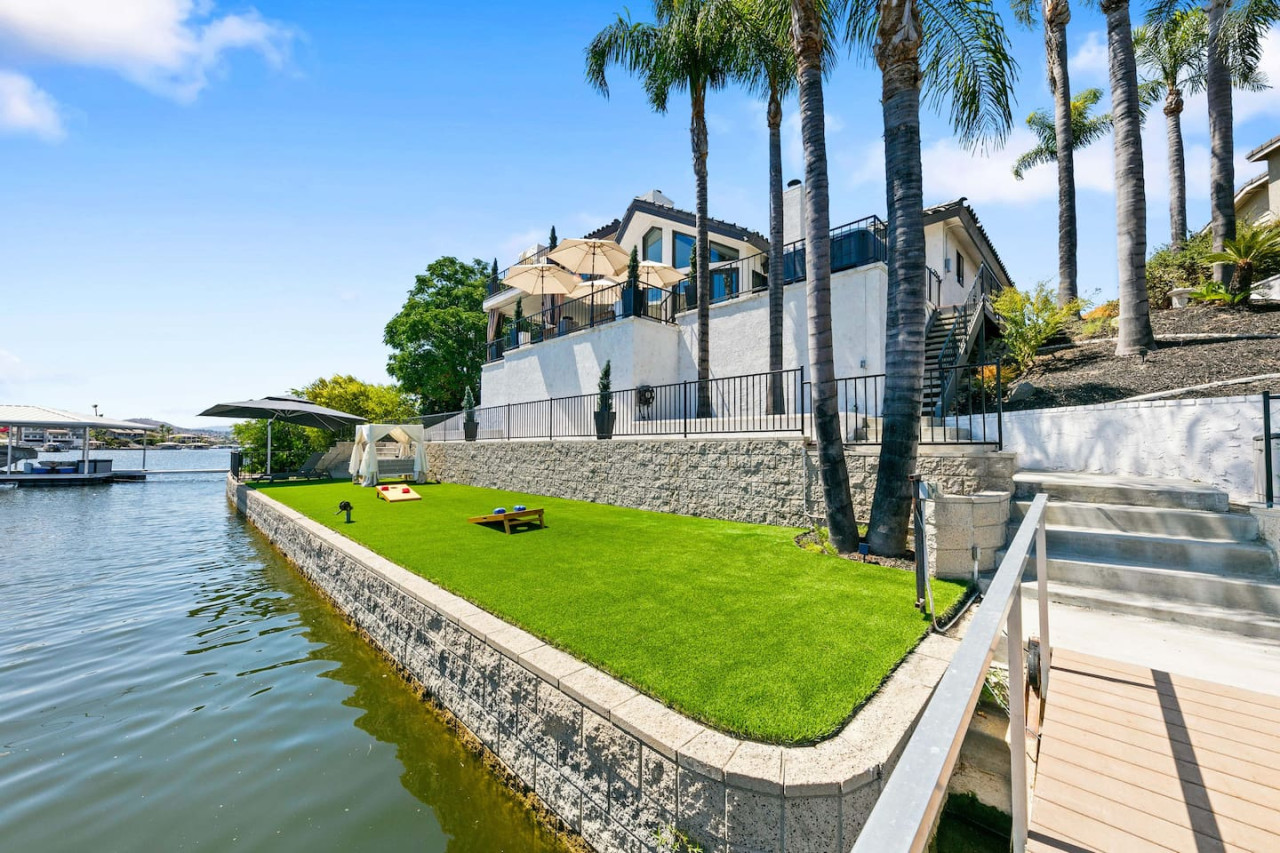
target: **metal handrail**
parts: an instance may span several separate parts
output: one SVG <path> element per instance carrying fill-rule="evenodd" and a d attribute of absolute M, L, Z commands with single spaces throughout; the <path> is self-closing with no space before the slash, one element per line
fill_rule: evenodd
<path fill-rule="evenodd" d="M 961 643 L 930 700 L 854 846 L 853 853 L 916 853 L 926 850 L 944 802 L 949 782 L 1003 628 L 1008 632 L 1012 805 L 1013 817 L 1012 850 L 1021 853 L 1026 849 L 1028 816 L 1026 736 L 1022 618 L 1022 576 L 1034 544 L 1039 611 L 1040 643 L 1040 709 L 1048 690 L 1050 661 L 1044 513 L 1048 496 L 1036 495 Z"/>
<path fill-rule="evenodd" d="M 1271 392 L 1265 389 L 1262 393 L 1262 407 L 1264 471 L 1264 500 L 1266 508 L 1273 508 L 1275 504 L 1274 483 L 1275 460 L 1273 458 L 1273 445 L 1271 423 Z"/>

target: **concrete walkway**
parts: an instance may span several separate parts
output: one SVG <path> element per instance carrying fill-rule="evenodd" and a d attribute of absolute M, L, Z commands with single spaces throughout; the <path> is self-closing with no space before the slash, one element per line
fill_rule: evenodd
<path fill-rule="evenodd" d="M 1245 637 L 1137 616 L 1109 613 L 1052 603 L 1050 613 L 1051 645 L 1056 649 L 1069 650 L 1245 689 L 1280 696 L 1280 642 Z M 1034 626 L 1039 623 L 1035 601 L 1024 598 L 1024 625 Z"/>

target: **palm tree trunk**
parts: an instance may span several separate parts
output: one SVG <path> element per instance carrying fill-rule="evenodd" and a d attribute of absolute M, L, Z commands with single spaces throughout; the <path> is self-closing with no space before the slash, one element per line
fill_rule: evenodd
<path fill-rule="evenodd" d="M 776 87 L 771 87 L 767 117 L 769 136 L 770 249 L 768 262 L 769 314 L 769 414 L 785 413 L 784 389 L 781 374 L 784 362 L 783 341 L 784 306 L 783 277 L 783 184 L 781 142 L 782 111 L 780 98 Z"/>
<path fill-rule="evenodd" d="M 1208 9 L 1209 46 L 1206 65 L 1206 91 L 1208 103 L 1210 139 L 1211 222 L 1214 252 L 1222 252 L 1226 240 L 1236 238 L 1234 163 L 1232 83 L 1225 55 L 1226 46 L 1219 43 L 1228 0 L 1211 0 Z M 1229 264 L 1214 264 L 1213 277 L 1216 282 L 1228 283 L 1233 275 Z"/>
<path fill-rule="evenodd" d="M 1142 120 L 1128 0 L 1104 0 L 1101 6 L 1106 18 L 1114 137 L 1118 279 L 1120 310 L 1117 355 L 1132 355 L 1154 348 L 1154 336 L 1151 327 L 1146 279 L 1146 209 L 1141 130 Z"/>
<path fill-rule="evenodd" d="M 808 286 L 809 342 L 812 376 L 814 429 L 818 445 L 819 465 L 830 541 L 840 554 L 855 553 L 859 541 L 841 432 L 832 342 L 830 295 L 830 246 L 829 205 L 821 63 L 823 34 L 816 0 L 791 0 L 792 37 L 796 56 L 803 149 L 805 154 L 806 258 Z"/>
<path fill-rule="evenodd" d="M 1078 244 L 1074 171 L 1074 144 L 1071 122 L 1071 97 L 1068 66 L 1068 53 L 1066 27 L 1070 20 L 1069 0 L 1045 0 L 1043 11 L 1050 87 L 1054 98 L 1056 156 L 1058 179 L 1059 209 L 1059 272 L 1058 299 L 1059 305 L 1065 305 L 1078 297 L 1078 283 L 1077 260 Z"/>
<path fill-rule="evenodd" d="M 708 174 L 707 170 L 708 138 L 705 117 L 705 84 L 699 81 L 690 86 L 692 108 L 691 135 L 694 171 L 696 179 L 696 235 L 695 252 L 697 263 L 697 294 L 698 361 L 697 418 L 712 417 L 709 358 L 709 330 L 710 277 L 708 235 Z"/>
<path fill-rule="evenodd" d="M 1166 116 L 1169 166 L 1170 194 L 1170 245 L 1176 250 L 1181 248 L 1187 236 L 1187 213 L 1184 147 L 1180 123 L 1180 117 L 1184 107 L 1181 91 L 1176 88 L 1170 88 L 1166 96 L 1164 110 Z"/>
<path fill-rule="evenodd" d="M 882 72 L 882 110 L 884 115 L 889 255 L 886 325 L 886 377 L 882 410 L 883 434 L 868 539 L 872 553 L 895 556 L 904 552 L 911 511 L 911 485 L 909 479 L 916 466 L 923 394 L 922 383 L 925 357 L 925 273 L 922 174 L 919 114 L 920 79 L 919 52 L 921 38 L 915 0 L 882 0 L 877 60 Z"/>

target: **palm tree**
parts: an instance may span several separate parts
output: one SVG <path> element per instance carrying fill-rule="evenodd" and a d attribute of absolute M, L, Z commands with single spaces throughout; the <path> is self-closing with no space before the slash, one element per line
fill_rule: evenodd
<path fill-rule="evenodd" d="M 620 65 L 640 78 L 653 110 L 665 114 L 672 90 L 690 93 L 690 134 L 696 186 L 696 258 L 698 305 L 698 417 L 711 417 L 709 354 L 710 263 L 708 237 L 708 193 L 707 170 L 708 140 L 705 110 L 707 92 L 725 87 L 738 54 L 731 24 L 735 17 L 727 8 L 728 0 L 653 0 L 654 23 L 635 23 L 628 13 L 598 33 L 586 50 L 586 75 L 588 82 L 606 97 L 610 94 L 605 72 L 610 65 Z"/>
<path fill-rule="evenodd" d="M 1102 0 L 1101 7 L 1106 19 L 1114 138 L 1118 279 L 1120 310 L 1117 355 L 1133 355 L 1154 348 L 1155 342 L 1150 320 L 1146 275 L 1146 207 L 1141 132 L 1142 114 L 1128 0 Z"/>
<path fill-rule="evenodd" d="M 1090 87 L 1072 98 L 1070 106 L 1071 139 L 1074 150 L 1084 149 L 1111 130 L 1111 117 L 1109 113 L 1095 116 L 1089 114 L 1101 99 L 1104 93 L 1099 89 Z M 1041 109 L 1033 112 L 1026 118 L 1026 124 L 1037 138 L 1037 145 L 1018 157 L 1013 168 L 1015 179 L 1023 180 L 1026 172 L 1040 165 L 1058 160 L 1057 145 L 1056 120 L 1047 110 Z"/>
<path fill-rule="evenodd" d="M 790 0 L 792 42 L 798 82 L 802 140 L 805 157 L 805 172 L 807 299 L 813 402 L 812 417 L 818 446 L 819 464 L 830 541 L 840 554 L 856 552 L 859 540 L 841 431 L 831 329 L 829 203 L 822 73 L 828 33 L 824 30 L 823 0 Z"/>
<path fill-rule="evenodd" d="M 924 88 L 934 103 L 949 103 L 952 128 L 967 145 L 975 146 L 991 140 L 1003 140 L 1012 126 L 1011 104 L 1017 68 L 999 16 L 989 0 L 849 0 L 848 31 L 851 42 L 873 54 L 882 74 L 882 110 L 884 115 L 889 254 L 883 435 L 868 541 L 873 553 L 891 555 L 904 552 L 911 505 L 910 475 L 915 470 L 923 396 L 925 279 L 922 174 L 920 147 L 920 97 Z"/>
<path fill-rule="evenodd" d="M 1170 247 L 1179 249 L 1187 237 L 1187 216 L 1184 148 L 1180 119 L 1184 108 L 1184 95 L 1193 95 L 1204 89 L 1208 33 L 1207 16 L 1199 9 L 1177 10 L 1166 18 L 1154 20 L 1134 31 L 1134 47 L 1138 64 L 1149 76 L 1141 83 L 1140 92 L 1144 106 L 1151 106 L 1163 98 L 1169 156 L 1170 204 Z"/>
<path fill-rule="evenodd" d="M 767 103 L 766 119 L 769 136 L 769 228 L 770 248 L 768 261 L 769 317 L 769 412 L 775 415 L 784 411 L 783 389 L 780 377 L 784 362 L 783 343 L 784 302 L 783 281 L 783 185 L 781 144 L 782 102 L 796 87 L 796 59 L 791 47 L 789 35 L 789 19 L 778 14 L 779 4 L 763 0 L 742 0 L 741 7 L 744 23 L 741 45 L 744 49 L 737 74 L 753 93 L 764 95 Z"/>
<path fill-rule="evenodd" d="M 1205 259 L 1211 262 L 1229 265 L 1233 269 L 1232 292 L 1240 297 L 1240 304 L 1246 304 L 1253 287 L 1257 271 L 1261 268 L 1273 268 L 1280 264 L 1280 223 L 1274 223 L 1266 226 L 1242 228 L 1237 237 L 1227 240 L 1223 251 L 1209 254 Z"/>
<path fill-rule="evenodd" d="M 1051 125 L 1054 152 L 1063 152 L 1061 157 L 1055 156 L 1058 174 L 1059 208 L 1059 274 L 1058 305 L 1067 305 L 1078 296 L 1077 251 L 1078 247 L 1074 166 L 1074 151 L 1085 146 L 1076 141 L 1074 130 L 1074 104 L 1070 90 L 1066 28 L 1071 16 L 1068 0 L 1041 0 L 1041 18 L 1043 23 L 1049 86 L 1054 98 L 1054 113 Z M 1016 19 L 1029 29 L 1035 22 L 1035 3 L 1031 0 L 1013 0 L 1011 5 Z"/>
<path fill-rule="evenodd" d="M 796 90 L 796 59 L 791 40 L 791 22 L 787 9 L 773 0 L 739 0 L 738 5 L 741 54 L 735 74 L 755 94 L 764 96 L 767 104 L 766 119 L 769 135 L 770 250 L 768 268 L 769 308 L 769 410 L 772 415 L 785 411 L 784 391 L 780 376 L 784 364 L 783 341 L 784 312 L 783 251 L 784 244 L 782 150 L 781 144 L 782 100 Z M 833 39 L 823 37 L 821 63 L 825 74 L 835 60 Z M 824 16 L 822 23 L 826 34 L 834 32 L 829 16 Z"/>
<path fill-rule="evenodd" d="M 1236 236 L 1232 86 L 1234 77 L 1242 72 L 1255 73 L 1261 57 L 1263 41 L 1272 24 L 1280 19 L 1280 3 L 1275 0 L 1252 0 L 1231 8 L 1231 0 L 1209 0 L 1207 10 L 1209 46 L 1205 63 L 1205 88 L 1207 93 L 1210 137 L 1211 226 L 1215 253 L 1224 251 L 1226 242 Z M 1229 279 L 1231 266 L 1217 263 L 1214 268 L 1214 280 L 1224 284 Z"/>

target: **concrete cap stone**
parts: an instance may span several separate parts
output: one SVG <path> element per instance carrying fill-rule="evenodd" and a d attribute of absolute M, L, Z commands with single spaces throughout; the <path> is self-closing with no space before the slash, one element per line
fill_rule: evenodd
<path fill-rule="evenodd" d="M 719 781 L 723 781 L 725 777 L 724 769 L 742 742 L 737 739 L 701 726 L 702 732 L 677 749 L 677 762 L 679 766 L 689 769 Z"/>
<path fill-rule="evenodd" d="M 551 646 L 545 644 L 519 656 L 518 662 L 558 688 L 561 679 L 588 666 L 573 657 Z"/>
<path fill-rule="evenodd" d="M 611 710 L 609 718 L 621 728 L 655 751 L 673 761 L 677 759 L 678 750 L 706 728 L 681 715 L 649 697 L 638 695 Z"/>
<path fill-rule="evenodd" d="M 724 776 L 727 784 L 748 790 L 776 795 L 783 793 L 783 755 L 784 751 L 782 747 L 753 742 L 743 741 L 724 768 Z"/>
<path fill-rule="evenodd" d="M 635 689 L 608 675 L 591 667 L 584 668 L 561 679 L 560 689 L 606 719 L 612 709 L 639 695 Z"/>
<path fill-rule="evenodd" d="M 470 614 L 461 619 L 459 624 L 466 630 L 480 639 L 486 639 L 490 633 L 496 633 L 508 627 L 508 623 L 501 619 L 479 608 L 477 613 Z"/>
<path fill-rule="evenodd" d="M 488 644 L 509 657 L 515 659 L 541 646 L 546 645 L 544 641 L 518 627 L 507 624 L 504 628 L 487 634 L 485 639 Z"/>

